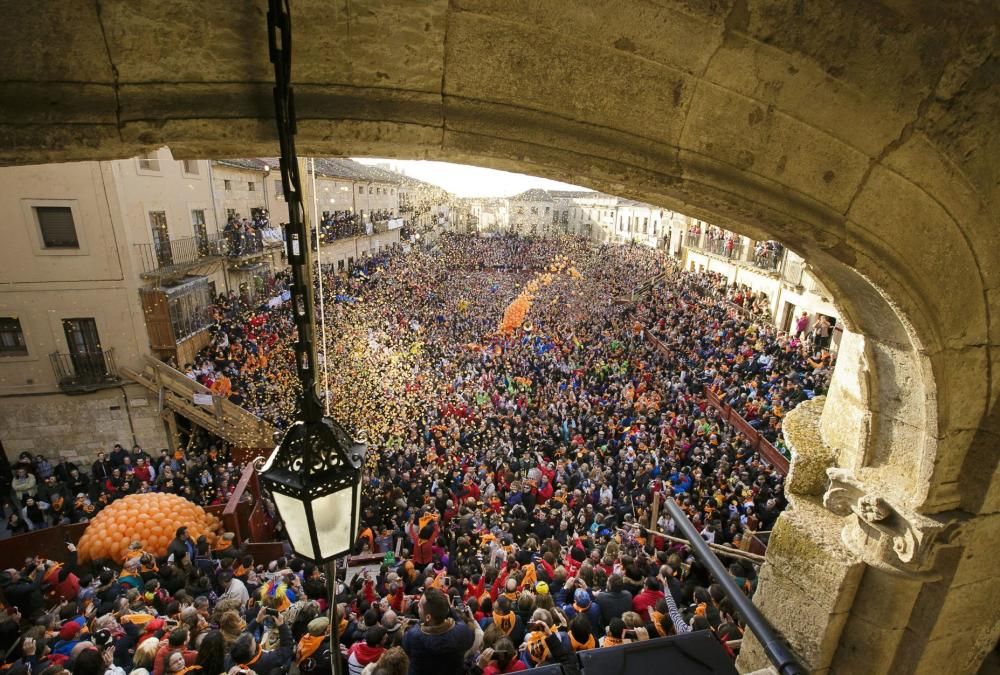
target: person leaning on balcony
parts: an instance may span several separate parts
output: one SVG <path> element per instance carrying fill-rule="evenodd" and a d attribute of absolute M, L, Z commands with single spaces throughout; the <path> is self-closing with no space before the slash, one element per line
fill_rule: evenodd
<path fill-rule="evenodd" d="M 23 468 L 17 468 L 12 483 L 12 487 L 19 503 L 23 503 L 25 496 L 34 496 L 37 492 L 37 480 L 35 476 L 29 473 Z"/>

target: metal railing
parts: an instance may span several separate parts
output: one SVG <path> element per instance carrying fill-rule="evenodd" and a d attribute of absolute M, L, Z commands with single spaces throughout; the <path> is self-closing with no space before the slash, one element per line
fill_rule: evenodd
<path fill-rule="evenodd" d="M 135 244 L 140 270 L 143 274 L 193 263 L 214 256 L 225 255 L 228 244 L 219 234 L 212 234 L 205 237 L 193 236 L 170 240 L 162 244 L 154 243 Z"/>
<path fill-rule="evenodd" d="M 735 582 L 726 569 L 688 519 L 685 513 L 671 497 L 665 500 L 666 510 L 689 543 L 697 559 L 705 565 L 723 589 L 727 597 L 743 618 L 747 627 L 756 637 L 761 644 L 767 657 L 781 675 L 805 675 L 806 671 L 798 661 L 785 642 L 779 636 L 768 620 L 745 594 Z"/>
<path fill-rule="evenodd" d="M 74 390 L 85 391 L 110 386 L 116 386 L 121 382 L 114 356 L 114 348 L 102 351 L 71 353 L 62 353 L 54 352 L 50 354 L 50 360 L 60 388 L 67 390 Z"/>
<path fill-rule="evenodd" d="M 774 272 L 778 271 L 781 261 L 784 255 L 784 248 L 779 245 L 775 245 L 771 242 L 766 243 L 771 244 L 765 247 L 759 253 L 755 247 L 753 258 L 753 262 L 757 267 L 765 270 Z"/>
<path fill-rule="evenodd" d="M 243 231 L 235 232 L 223 232 L 220 236 L 219 254 L 225 256 L 232 258 L 237 258 L 262 252 L 264 249 L 263 234 L 258 230 L 252 230 L 248 232 Z"/>
<path fill-rule="evenodd" d="M 797 286 L 803 284 L 803 275 L 805 268 L 805 262 L 797 256 L 793 256 L 785 255 L 781 271 L 781 275 L 783 280 L 789 283 Z"/>
<path fill-rule="evenodd" d="M 689 246 L 693 249 L 721 256 L 735 261 L 740 259 L 742 252 L 744 243 L 742 238 L 706 238 L 703 245 L 699 245 L 698 240 L 694 238 Z M 731 248 L 727 243 L 731 241 Z"/>

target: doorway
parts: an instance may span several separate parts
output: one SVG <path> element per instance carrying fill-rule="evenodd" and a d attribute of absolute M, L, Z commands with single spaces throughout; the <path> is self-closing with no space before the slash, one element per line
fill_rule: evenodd
<path fill-rule="evenodd" d="M 78 379 L 95 378 L 101 378 L 107 375 L 95 319 L 90 318 L 63 319 L 64 331 L 71 361 Z"/>
<path fill-rule="evenodd" d="M 165 212 L 161 211 L 150 211 L 149 218 L 156 257 L 160 267 L 166 267 L 173 264 L 173 257 L 170 243 L 169 232 Z"/>

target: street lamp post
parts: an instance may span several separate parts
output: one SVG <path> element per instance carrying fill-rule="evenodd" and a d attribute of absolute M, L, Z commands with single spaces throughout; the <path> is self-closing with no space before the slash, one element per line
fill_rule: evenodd
<path fill-rule="evenodd" d="M 296 329 L 296 370 L 301 389 L 298 401 L 298 417 L 260 470 L 260 480 L 269 489 L 295 554 L 320 563 L 329 562 L 331 605 L 331 662 L 333 673 L 340 675 L 341 665 L 336 617 L 336 586 L 335 561 L 349 552 L 356 538 L 360 513 L 361 471 L 366 445 L 353 439 L 347 430 L 334 420 L 323 415 L 323 406 L 317 393 L 313 292 L 310 242 L 306 228 L 299 167 L 294 143 L 295 129 L 293 92 L 291 86 L 291 23 L 287 0 L 270 0 L 267 17 L 270 57 L 275 73 L 274 101 L 281 152 L 280 168 L 289 219 L 286 229 L 287 255 L 292 274 L 290 292 L 293 317 Z"/>

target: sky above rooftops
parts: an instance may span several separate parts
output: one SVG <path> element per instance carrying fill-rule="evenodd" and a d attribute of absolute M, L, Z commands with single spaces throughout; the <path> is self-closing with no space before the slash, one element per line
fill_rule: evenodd
<path fill-rule="evenodd" d="M 459 197 L 506 197 L 534 188 L 553 190 L 586 190 L 579 187 L 538 177 L 466 165 L 434 161 L 367 158 L 352 158 L 356 161 L 366 164 L 380 166 L 441 187 Z"/>

